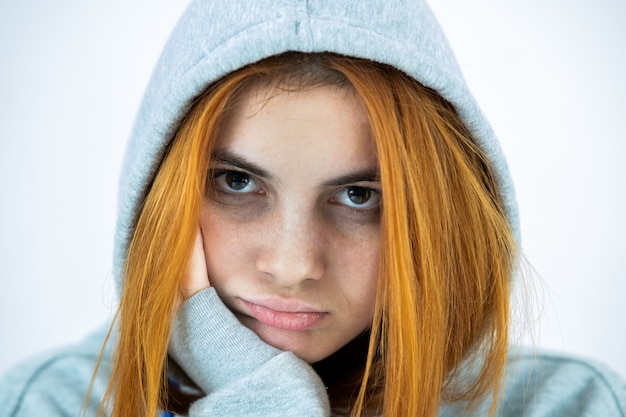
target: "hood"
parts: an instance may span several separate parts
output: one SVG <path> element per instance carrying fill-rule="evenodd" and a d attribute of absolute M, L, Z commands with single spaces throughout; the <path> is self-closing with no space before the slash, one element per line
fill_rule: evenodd
<path fill-rule="evenodd" d="M 149 185 L 160 163 L 163 153 L 194 98 L 215 80 L 247 64 L 288 51 L 313 52 L 331 52 L 375 61 L 393 66 L 403 71 L 424 85 L 433 89 L 454 105 L 461 118 L 490 160 L 498 177 L 504 203 L 515 237 L 519 240 L 518 212 L 511 180 L 505 159 L 493 131 L 469 91 L 442 30 L 425 2 L 416 0 L 196 0 L 191 3 L 175 28 L 159 59 L 141 105 L 128 146 L 122 172 L 119 199 L 119 213 L 115 238 L 114 267 L 118 291 L 122 286 L 122 271 L 128 245 L 132 236 L 136 219 Z"/>

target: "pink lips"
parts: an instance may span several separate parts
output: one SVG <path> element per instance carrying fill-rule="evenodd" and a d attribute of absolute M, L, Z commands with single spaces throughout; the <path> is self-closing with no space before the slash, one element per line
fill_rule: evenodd
<path fill-rule="evenodd" d="M 284 330 L 295 331 L 304 331 L 316 327 L 324 320 L 328 313 L 324 312 L 303 304 L 297 302 L 293 303 L 274 300 L 250 301 L 246 300 L 242 300 L 246 306 L 249 313 L 260 322 L 268 326 Z"/>

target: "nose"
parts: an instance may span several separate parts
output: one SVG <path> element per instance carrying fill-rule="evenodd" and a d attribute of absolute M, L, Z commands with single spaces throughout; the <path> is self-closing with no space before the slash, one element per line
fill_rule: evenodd
<path fill-rule="evenodd" d="M 289 212 L 277 212 L 269 216 L 269 220 L 265 225 L 264 237 L 261 245 L 258 249 L 256 259 L 256 268 L 264 276 L 271 280 L 276 284 L 288 288 L 295 287 L 305 282 L 319 280 L 324 276 L 326 265 L 323 226 L 323 221 L 316 218 L 315 213 L 308 213 L 301 210 Z"/>

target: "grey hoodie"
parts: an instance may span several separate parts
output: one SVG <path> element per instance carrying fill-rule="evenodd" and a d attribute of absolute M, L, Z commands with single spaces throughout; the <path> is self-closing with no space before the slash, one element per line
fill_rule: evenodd
<path fill-rule="evenodd" d="M 498 143 L 488 123 L 468 90 L 445 38 L 427 5 L 420 0 L 198 0 L 192 2 L 177 26 L 165 48 L 148 87 L 129 142 L 121 180 L 114 260 L 118 290 L 124 286 L 121 272 L 136 216 L 165 149 L 194 98 L 215 80 L 251 62 L 287 51 L 316 52 L 328 51 L 382 62 L 400 69 L 423 84 L 436 90 L 453 105 L 495 168 L 509 220 L 517 237 L 519 233 L 517 208 L 510 176 Z M 323 383 L 310 366 L 291 353 L 280 351 L 262 342 L 254 333 L 243 327 L 223 304 L 212 288 L 200 292 L 186 302 L 176 319 L 170 350 L 174 378 L 195 384 L 203 396 L 190 409 L 190 416 L 330 416 L 328 400 Z M 613 374 L 598 364 L 523 350 L 515 350 L 510 353 L 508 372 L 499 411 L 504 416 L 532 415 L 551 416 L 623 416 L 626 412 L 626 386 Z M 78 416 L 104 335 L 100 330 L 78 346 L 67 348 L 28 362 L 9 372 L 0 383 L 0 410 L 4 416 Z M 110 350 L 109 346 L 88 403 L 88 411 L 95 409 L 106 387 Z M 441 415 L 451 416 L 460 414 L 455 407 L 442 405 Z"/>

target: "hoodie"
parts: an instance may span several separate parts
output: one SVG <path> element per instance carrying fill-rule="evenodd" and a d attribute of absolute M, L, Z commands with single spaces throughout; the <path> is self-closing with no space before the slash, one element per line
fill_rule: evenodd
<path fill-rule="evenodd" d="M 493 131 L 468 89 L 445 37 L 427 4 L 419 0 L 235 0 L 197 0 L 192 2 L 174 30 L 153 73 L 131 134 L 123 167 L 119 196 L 119 213 L 115 241 L 114 264 L 117 288 L 123 288 L 122 270 L 135 222 L 150 183 L 158 168 L 166 148 L 195 98 L 217 79 L 245 65 L 286 51 L 329 52 L 373 60 L 396 67 L 426 86 L 435 90 L 452 104 L 494 168 L 507 215 L 515 235 L 519 241 L 518 213 L 512 183 L 505 160 Z M 175 321 L 170 349 L 172 380 L 197 386 L 200 397 L 191 407 L 189 416 L 330 416 L 330 409 L 324 385 L 312 368 L 293 354 L 276 349 L 262 342 L 253 332 L 242 326 L 221 301 L 213 289 L 207 289 L 193 296 L 184 304 Z M 586 416 L 609 415 L 622 416 L 626 414 L 626 387 L 618 377 L 600 364 L 516 348 L 510 352 L 506 379 L 499 407 L 499 415 Z M 62 349 L 30 361 L 9 372 L 0 383 L 0 410 L 6 416 L 78 416 L 83 405 L 90 411 L 95 410 L 106 388 L 111 351 L 115 336 L 115 328 L 104 352 L 103 362 L 88 399 L 84 400 L 106 331 L 98 331 L 79 345 Z M 443 405 L 440 412 L 442 416 L 460 415 L 463 410 Z"/>

